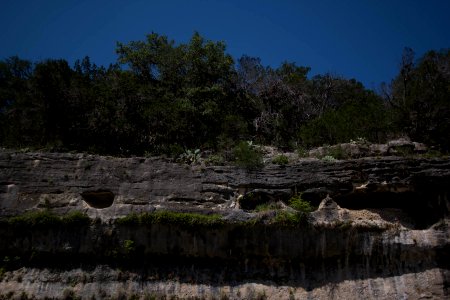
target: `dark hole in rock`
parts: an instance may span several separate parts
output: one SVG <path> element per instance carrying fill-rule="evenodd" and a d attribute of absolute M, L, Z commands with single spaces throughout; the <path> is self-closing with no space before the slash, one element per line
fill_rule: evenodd
<path fill-rule="evenodd" d="M 317 207 L 319 206 L 321 201 L 329 195 L 333 195 L 332 191 L 328 189 L 323 187 L 318 187 L 320 188 L 312 188 L 305 191 L 301 193 L 301 198 L 306 201 L 310 203 L 312 205 Z"/>
<path fill-rule="evenodd" d="M 113 204 L 114 200 L 114 195 L 111 191 L 105 190 L 99 190 L 95 191 L 87 191 L 82 193 L 81 195 L 86 203 L 90 206 L 96 208 L 105 208 L 109 207 Z"/>
<path fill-rule="evenodd" d="M 448 213 L 442 200 L 443 194 L 435 191 L 413 191 L 399 192 L 400 193 L 391 192 L 369 192 L 365 193 L 357 192 L 338 196 L 334 198 L 335 202 L 343 208 L 358 210 L 363 209 L 376 209 L 381 210 L 394 209 L 398 209 L 406 214 L 413 223 L 414 229 L 425 229 L 436 223 L 444 217 Z"/>

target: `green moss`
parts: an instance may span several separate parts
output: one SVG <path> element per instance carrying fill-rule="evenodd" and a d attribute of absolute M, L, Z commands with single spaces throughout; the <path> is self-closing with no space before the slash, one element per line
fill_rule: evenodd
<path fill-rule="evenodd" d="M 73 211 L 66 215 L 62 217 L 61 216 L 61 220 L 65 225 L 70 226 L 85 226 L 89 225 L 91 221 L 89 217 L 85 214 L 79 211 Z"/>
<path fill-rule="evenodd" d="M 264 211 L 275 210 L 280 208 L 278 204 L 271 202 L 273 203 L 267 203 L 261 204 L 257 206 L 256 205 L 255 211 L 259 212 Z"/>
<path fill-rule="evenodd" d="M 43 210 L 39 211 L 33 211 L 25 213 L 22 215 L 17 216 L 7 219 L 5 223 L 15 228 L 25 227 L 38 228 L 50 228 L 60 226 L 70 227 L 85 226 L 89 225 L 90 221 L 89 217 L 83 213 L 78 211 L 74 211 L 64 216 L 59 216 L 52 212 L 48 210 Z"/>
<path fill-rule="evenodd" d="M 50 227 L 57 226 L 61 225 L 61 219 L 55 214 L 47 210 L 41 211 L 34 211 L 25 213 L 21 215 L 9 218 L 7 221 L 10 226 L 17 227 Z"/>
<path fill-rule="evenodd" d="M 201 226 L 206 227 L 213 227 L 222 225 L 224 222 L 220 215 L 206 215 L 195 213 L 184 213 L 168 211 L 157 211 L 152 213 L 144 213 L 139 215 L 133 214 L 116 220 L 117 224 L 122 225 L 140 225 L 163 224 L 169 224 L 180 225 L 190 227 L 197 227 Z"/>
<path fill-rule="evenodd" d="M 117 219 L 116 222 L 117 224 L 122 225 L 138 225 L 140 222 L 140 217 L 136 214 L 133 213 L 128 215 Z"/>

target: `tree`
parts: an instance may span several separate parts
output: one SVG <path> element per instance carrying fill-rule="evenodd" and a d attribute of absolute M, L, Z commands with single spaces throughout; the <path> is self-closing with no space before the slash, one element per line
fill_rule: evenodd
<path fill-rule="evenodd" d="M 31 117 L 32 111 L 30 108 L 31 101 L 30 96 L 29 80 L 33 71 L 33 67 L 31 61 L 23 60 L 16 56 L 0 61 L 0 141 L 5 145 L 14 145 L 18 144 L 22 145 L 31 143 L 30 136 L 26 131 L 33 129 L 33 118 Z"/>
<path fill-rule="evenodd" d="M 133 41 L 126 45 L 118 41 L 116 51 L 119 56 L 118 59 L 119 63 L 124 64 L 128 64 L 132 71 L 142 80 L 147 82 L 151 82 L 160 78 L 161 74 L 164 70 L 160 68 L 165 57 L 170 56 L 173 49 L 174 41 L 169 41 L 167 37 L 163 35 L 159 35 L 155 33 L 151 33 L 146 36 L 146 41 Z"/>
<path fill-rule="evenodd" d="M 323 84 L 321 88 L 316 85 L 313 85 L 315 93 L 312 95 L 323 101 L 320 105 L 324 111 L 314 119 L 310 121 L 301 128 L 299 132 L 299 136 L 301 143 L 307 146 L 319 146 L 325 144 L 332 144 L 348 142 L 352 139 L 363 138 L 373 142 L 382 142 L 386 137 L 387 126 L 386 108 L 383 99 L 372 91 L 366 90 L 362 84 L 353 79 L 349 80 L 341 78 L 335 78 L 328 76 L 314 78 L 313 80 Z"/>
<path fill-rule="evenodd" d="M 449 92 L 450 80 L 450 50 L 432 51 L 427 52 L 417 61 L 413 62 L 413 51 L 408 48 L 403 53 L 402 64 L 398 75 L 393 81 L 391 85 L 391 93 L 387 94 L 386 98 L 390 103 L 393 113 L 393 121 L 398 133 L 406 134 L 415 140 L 437 145 L 445 151 L 449 150 L 450 142 L 448 136 L 450 120 L 450 96 Z"/>
<path fill-rule="evenodd" d="M 195 32 L 188 44 L 177 45 L 164 36 L 160 36 L 154 33 L 148 35 L 146 41 L 131 42 L 126 45 L 118 43 L 119 62 L 128 64 L 131 69 L 141 81 L 140 95 L 145 98 L 144 102 L 149 106 L 143 109 L 148 126 L 149 140 L 158 147 L 176 144 L 187 148 L 214 145 L 216 138 L 220 133 L 222 121 L 228 113 L 229 106 L 227 102 L 231 99 L 234 71 L 233 67 L 234 63 L 230 55 L 225 53 L 225 43 L 206 40 Z M 160 132 L 165 132 L 163 137 Z"/>

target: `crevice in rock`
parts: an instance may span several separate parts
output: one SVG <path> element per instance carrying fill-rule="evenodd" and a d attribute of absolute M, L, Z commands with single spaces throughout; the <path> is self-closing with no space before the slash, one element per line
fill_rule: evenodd
<path fill-rule="evenodd" d="M 99 190 L 95 191 L 88 191 L 81 193 L 81 195 L 84 201 L 91 207 L 100 209 L 105 208 L 112 206 L 112 205 L 114 201 L 114 195 L 111 191 L 107 190 Z"/>

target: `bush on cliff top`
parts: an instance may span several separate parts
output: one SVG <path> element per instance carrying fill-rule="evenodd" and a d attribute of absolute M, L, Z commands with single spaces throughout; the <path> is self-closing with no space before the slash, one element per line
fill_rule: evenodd
<path fill-rule="evenodd" d="M 239 167 L 247 169 L 256 169 L 260 168 L 264 165 L 262 153 L 256 149 L 254 147 L 251 142 L 246 142 L 242 141 L 233 149 L 233 153 L 235 157 L 235 164 Z"/>

